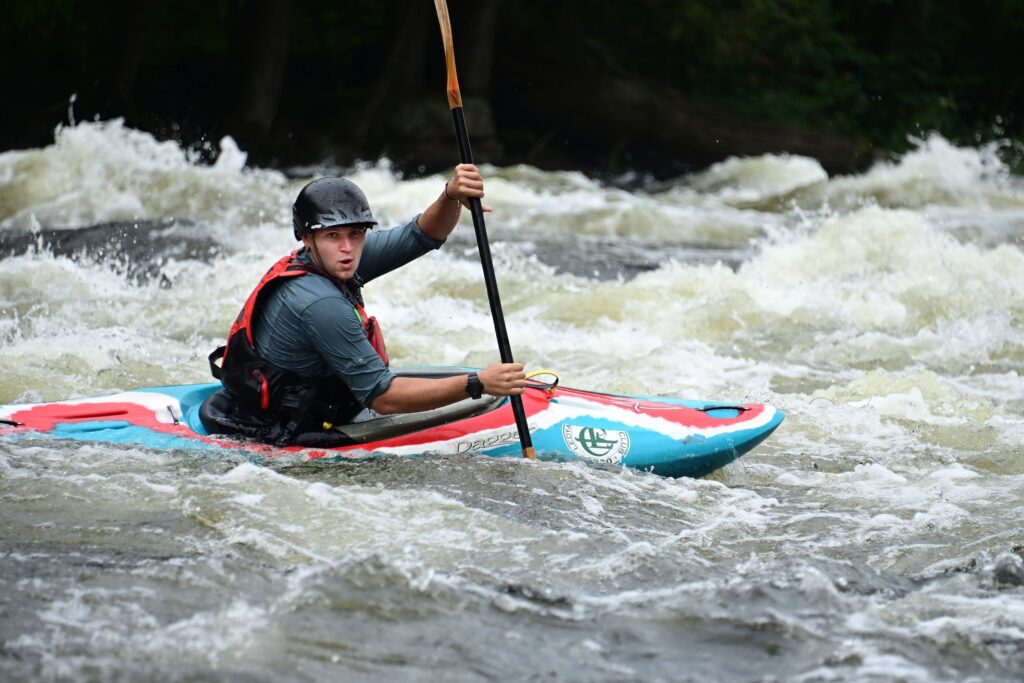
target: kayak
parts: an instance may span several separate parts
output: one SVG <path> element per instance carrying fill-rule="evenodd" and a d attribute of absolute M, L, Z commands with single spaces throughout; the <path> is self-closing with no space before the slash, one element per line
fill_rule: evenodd
<path fill-rule="evenodd" d="M 43 437 L 135 445 L 155 449 L 242 449 L 264 460 L 295 452 L 306 458 L 364 459 L 376 456 L 474 453 L 498 457 L 521 456 L 518 434 L 510 400 L 486 395 L 479 399 L 468 399 L 436 410 L 388 416 L 332 427 L 338 432 L 331 448 L 279 447 L 208 432 L 200 413 L 205 400 L 223 387 L 218 383 L 139 388 L 115 394 L 47 403 L 0 406 L 0 437 L 6 440 Z M 783 413 L 769 405 L 722 403 L 671 398 L 598 393 L 559 386 L 556 378 L 552 383 L 529 379 L 522 399 L 535 451 L 541 459 L 577 460 L 609 466 L 621 466 L 669 477 L 701 477 L 721 468 L 755 447 L 775 430 L 783 420 Z M 440 377 L 467 372 L 468 368 L 432 367 L 395 372 L 397 376 Z"/>

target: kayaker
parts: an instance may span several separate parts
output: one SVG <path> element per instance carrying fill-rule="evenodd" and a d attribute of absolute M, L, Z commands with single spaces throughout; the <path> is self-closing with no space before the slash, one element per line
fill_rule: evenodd
<path fill-rule="evenodd" d="M 210 354 L 211 371 L 226 387 L 207 400 L 200 414 L 211 433 L 233 433 L 277 444 L 331 445 L 334 425 L 396 413 L 420 412 L 487 394 L 499 396 L 522 394 L 526 381 L 521 363 L 496 363 L 478 372 L 439 378 L 396 377 L 388 368 L 388 358 L 379 324 L 363 310 L 363 285 L 441 246 L 457 224 L 463 201 L 484 195 L 483 177 L 473 164 L 460 164 L 436 200 L 409 223 L 389 230 L 373 230 L 377 224 L 364 193 L 348 179 L 326 177 L 312 181 L 301 190 L 293 206 L 293 232 L 304 246 L 276 263 L 254 289 L 230 331 L 227 344 Z"/>

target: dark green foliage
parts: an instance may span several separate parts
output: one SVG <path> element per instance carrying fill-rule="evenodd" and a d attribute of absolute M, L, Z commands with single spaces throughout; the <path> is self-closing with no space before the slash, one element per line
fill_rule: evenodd
<path fill-rule="evenodd" d="M 450 0 L 460 62 L 475 58 L 470 37 L 480 4 L 497 3 L 501 13 L 493 43 L 494 80 L 474 96 L 490 100 L 500 136 L 529 148 L 554 125 L 508 106 L 522 89 L 533 87 L 532 73 L 547 72 L 575 87 L 598 87 L 609 75 L 632 79 L 654 97 L 663 89 L 706 111 L 727 113 L 744 120 L 820 132 L 887 150 L 903 150 L 910 136 L 935 130 L 960 143 L 1024 138 L 1024 0 L 668 0 Z M 0 147 L 42 143 L 52 126 L 63 119 L 68 95 L 78 92 L 80 117 L 125 115 L 133 125 L 166 131 L 169 124 L 209 136 L 232 131 L 252 43 L 244 28 L 256 0 L 184 0 L 144 4 L 125 0 L 8 0 L 0 14 L 0 56 L 5 60 L 4 95 L 19 94 L 0 114 Z M 297 127 L 327 126 L 311 110 L 337 111 L 337 126 L 359 126 L 361 108 L 376 92 L 385 112 L 404 105 L 395 95 L 410 100 L 441 88 L 441 50 L 433 17 L 417 19 L 411 34 L 407 20 L 412 3 L 430 0 L 298 0 L 289 7 L 287 66 L 278 99 L 279 138 Z M 394 60 L 395 44 L 404 21 L 406 37 L 424 36 L 415 45 L 417 59 Z M 401 63 L 401 78 L 384 71 L 390 60 Z"/>
<path fill-rule="evenodd" d="M 935 129 L 964 142 L 1005 135 L 1022 136 L 1019 112 L 1024 101 L 1024 58 L 1019 47 L 1024 39 L 1024 3 L 1019 0 L 991 0 L 969 3 L 952 0 L 707 0 L 700 2 L 649 1 L 624 3 L 609 0 L 595 13 L 603 18 L 593 25 L 625 66 L 671 83 L 698 101 L 719 106 L 752 118 L 828 130 L 894 150 L 905 147 L 907 135 Z"/>

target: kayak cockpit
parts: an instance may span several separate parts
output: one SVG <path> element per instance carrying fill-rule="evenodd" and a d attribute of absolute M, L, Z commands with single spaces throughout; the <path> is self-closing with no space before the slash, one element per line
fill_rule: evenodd
<path fill-rule="evenodd" d="M 298 435 L 295 440 L 296 445 L 312 447 L 334 447 L 372 442 L 404 435 L 476 416 L 494 410 L 506 402 L 505 398 L 485 395 L 479 399 L 467 399 L 429 411 L 388 415 L 369 420 L 337 425 L 328 430 Z M 233 402 L 224 393 L 221 384 L 193 385 L 192 391 L 185 391 L 178 396 L 183 422 L 199 434 L 223 433 L 221 425 L 230 423 L 236 419 Z M 394 373 L 399 377 L 442 378 L 468 372 L 460 368 L 413 368 Z"/>

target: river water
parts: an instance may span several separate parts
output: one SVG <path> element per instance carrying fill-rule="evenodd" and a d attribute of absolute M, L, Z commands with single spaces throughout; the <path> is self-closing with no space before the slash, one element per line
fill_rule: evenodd
<path fill-rule="evenodd" d="M 1024 670 L 1024 182 L 1008 174 L 993 148 L 957 148 L 934 136 L 903 157 L 856 176 L 831 178 L 811 159 L 781 156 L 735 159 L 673 182 L 628 191 L 572 172 L 544 172 L 528 167 L 486 168 L 488 224 L 513 351 L 530 368 L 553 368 L 568 386 L 618 392 L 771 403 L 788 415 L 781 428 L 755 451 L 708 478 L 676 480 L 583 465 L 463 456 L 382 459 L 365 463 L 249 462 L 242 453 L 202 454 L 37 439 L 0 442 L 0 678 L 14 681 L 143 680 L 1018 681 Z M 268 265 L 291 248 L 290 204 L 302 183 L 331 168 L 251 169 L 231 139 L 201 154 L 109 121 L 60 128 L 47 148 L 0 153 L 0 403 L 53 400 L 149 385 L 207 381 L 206 354 L 222 340 L 243 299 Z M 385 323 L 393 364 L 487 364 L 498 356 L 468 221 L 441 250 L 367 287 L 368 309 Z M 348 170 L 385 224 L 404 222 L 438 196 L 443 176 L 404 179 L 385 160 Z"/>

